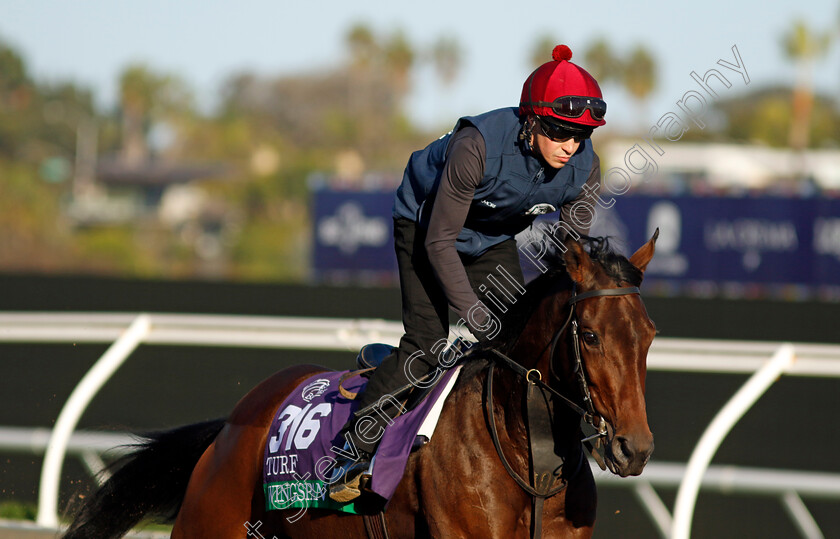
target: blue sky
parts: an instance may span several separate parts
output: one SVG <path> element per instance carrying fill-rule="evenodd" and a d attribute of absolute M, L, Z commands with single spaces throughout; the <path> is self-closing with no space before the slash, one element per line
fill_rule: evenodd
<path fill-rule="evenodd" d="M 384 35 L 400 28 L 414 45 L 427 46 L 443 35 L 456 36 L 465 51 L 464 67 L 453 88 L 442 90 L 430 68 L 414 72 L 415 90 L 409 102 L 411 118 L 426 126 L 449 125 L 457 116 L 517 104 L 522 83 L 530 71 L 528 57 L 536 39 L 547 34 L 570 46 L 580 61 L 587 44 L 604 35 L 619 52 L 643 42 L 658 58 L 660 85 L 643 111 L 614 87 L 605 87 L 609 126 L 649 126 L 664 113 L 676 109 L 675 103 L 687 90 L 696 88 L 688 73 L 704 73 L 723 58 L 732 61 L 731 47 L 736 44 L 751 78 L 750 88 L 793 79 L 795 70 L 782 54 L 781 36 L 796 18 L 803 18 L 814 28 L 825 29 L 840 22 L 840 0 L 812 0 L 806 3 L 779 0 L 679 2 L 656 0 L 644 2 L 576 2 L 533 0 L 525 4 L 494 0 L 480 2 L 429 0 L 414 2 L 359 0 L 353 2 L 260 0 L 217 1 L 111 0 L 0 0 L 0 38 L 18 48 L 38 80 L 72 80 L 92 88 L 99 103 L 109 105 L 115 102 L 117 75 L 128 62 L 143 61 L 161 71 L 177 73 L 187 80 L 206 107 L 213 106 L 221 82 L 231 74 L 248 70 L 267 75 L 302 73 L 337 64 L 346 57 L 343 49 L 346 30 L 360 20 Z M 828 57 L 815 66 L 815 87 L 828 93 L 840 94 L 840 41 Z M 732 93 L 747 89 L 742 80 L 734 79 Z"/>

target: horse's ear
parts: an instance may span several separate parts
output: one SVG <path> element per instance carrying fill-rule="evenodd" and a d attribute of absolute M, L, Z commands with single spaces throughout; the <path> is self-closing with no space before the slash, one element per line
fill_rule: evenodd
<path fill-rule="evenodd" d="M 635 252 L 630 258 L 629 261 L 636 267 L 643 272 L 644 272 L 648 264 L 654 255 L 655 247 L 655 243 L 659 235 L 659 228 L 657 228 L 649 241 Z"/>
<path fill-rule="evenodd" d="M 567 235 L 563 243 L 566 248 L 563 255 L 567 271 L 575 283 L 581 285 L 585 285 L 592 279 L 595 272 L 595 267 L 590 257 L 579 243 L 573 239 L 571 235 Z"/>

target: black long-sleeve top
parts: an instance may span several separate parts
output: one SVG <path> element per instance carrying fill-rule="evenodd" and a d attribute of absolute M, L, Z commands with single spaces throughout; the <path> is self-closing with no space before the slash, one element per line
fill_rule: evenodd
<path fill-rule="evenodd" d="M 457 314 L 465 319 L 469 309 L 479 301 L 471 286 L 463 264 L 456 249 L 456 239 L 463 227 L 477 188 L 483 178 L 486 152 L 484 140 L 476 127 L 466 126 L 453 135 L 432 210 L 425 242 L 425 246 L 432 267 L 450 305 Z M 587 196 L 583 189 L 577 198 L 561 207 L 560 219 L 567 223 L 579 234 L 588 234 L 589 227 L 580 227 L 569 217 L 573 205 Z M 600 162 L 596 154 L 586 184 L 593 190 L 600 184 Z M 546 175 L 548 181 L 556 170 L 547 166 Z"/>

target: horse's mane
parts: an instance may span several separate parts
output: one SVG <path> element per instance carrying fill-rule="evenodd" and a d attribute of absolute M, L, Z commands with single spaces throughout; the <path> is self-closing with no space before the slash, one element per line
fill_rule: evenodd
<path fill-rule="evenodd" d="M 562 252 L 554 249 L 541 260 L 549 269 L 526 285 L 524 294 L 500 317 L 502 328 L 498 335 L 489 343 L 482 345 L 476 352 L 486 351 L 487 348 L 495 348 L 504 353 L 509 353 L 534 310 L 550 289 L 561 285 L 567 288 L 571 287 L 572 281 L 568 274 Z M 599 265 L 604 271 L 617 285 L 625 283 L 630 286 L 641 286 L 643 274 L 626 257 L 613 250 L 607 237 L 595 237 L 583 236 L 580 241 L 592 261 Z M 487 357 L 487 353 L 469 354 L 477 361 L 468 361 L 462 376 L 466 379 L 469 375 L 480 371 L 487 363 L 479 358 Z"/>

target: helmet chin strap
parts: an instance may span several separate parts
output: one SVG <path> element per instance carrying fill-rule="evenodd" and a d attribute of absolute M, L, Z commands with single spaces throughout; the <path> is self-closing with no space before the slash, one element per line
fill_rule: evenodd
<path fill-rule="evenodd" d="M 526 119 L 519 135 L 519 138 L 526 150 L 533 152 L 534 133 L 534 129 L 536 126 L 536 120 L 533 115 L 529 114 Z"/>

